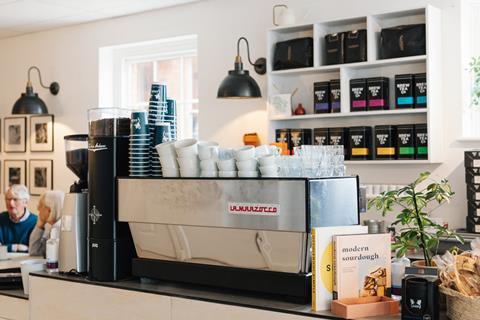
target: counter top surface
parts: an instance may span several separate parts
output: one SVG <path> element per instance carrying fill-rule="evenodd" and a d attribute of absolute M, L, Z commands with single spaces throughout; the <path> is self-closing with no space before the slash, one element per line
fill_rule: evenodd
<path fill-rule="evenodd" d="M 148 293 L 164 295 L 181 298 L 199 300 L 207 302 L 226 304 L 236 306 L 245 307 L 312 317 L 326 319 L 340 319 L 328 311 L 313 312 L 310 305 L 299 304 L 275 300 L 267 296 L 255 294 L 248 294 L 231 290 L 225 290 L 203 286 L 185 284 L 161 281 L 157 281 L 150 283 L 144 283 L 139 280 L 134 278 L 115 282 L 102 282 L 92 281 L 82 277 L 58 274 L 49 274 L 45 272 L 37 272 L 30 275 L 66 281 L 70 281 L 119 289 L 130 290 Z M 380 317 L 386 320 L 399 319 L 399 316 Z"/>

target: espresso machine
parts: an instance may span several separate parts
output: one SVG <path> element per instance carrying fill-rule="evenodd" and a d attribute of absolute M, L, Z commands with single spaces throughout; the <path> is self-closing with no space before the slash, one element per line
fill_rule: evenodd
<path fill-rule="evenodd" d="M 133 243 L 128 225 L 128 223 L 117 221 L 117 176 L 128 176 L 128 155 L 130 128 L 130 111 L 125 109 L 107 108 L 100 108 L 88 110 L 89 129 L 88 144 L 88 218 L 88 275 L 91 280 L 102 281 L 116 281 L 131 274 L 131 261 L 135 254 Z"/>
<path fill-rule="evenodd" d="M 61 226 L 59 248 L 59 271 L 66 272 L 74 270 L 79 273 L 83 273 L 87 271 L 87 190 L 88 159 L 87 144 L 88 135 L 84 134 L 77 134 L 75 135 L 69 135 L 64 137 L 66 154 L 66 166 L 80 179 L 71 185 L 70 192 L 65 195 L 61 219 Z"/>
<path fill-rule="evenodd" d="M 311 298 L 311 228 L 316 227 L 351 225 L 359 225 L 358 177 L 338 177 L 313 179 L 299 178 L 148 178 L 119 177 L 118 182 L 118 204 L 119 220 L 129 223 L 138 257 L 133 259 L 132 272 L 134 276 L 189 283 L 271 294 L 288 300 L 307 303 Z"/>

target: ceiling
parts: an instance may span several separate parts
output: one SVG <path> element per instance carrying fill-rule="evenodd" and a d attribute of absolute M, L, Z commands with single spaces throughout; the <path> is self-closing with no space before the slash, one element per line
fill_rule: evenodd
<path fill-rule="evenodd" d="M 200 0 L 0 0 L 0 39 L 50 29 L 97 20 L 105 19 L 127 15 L 194 2 Z"/>

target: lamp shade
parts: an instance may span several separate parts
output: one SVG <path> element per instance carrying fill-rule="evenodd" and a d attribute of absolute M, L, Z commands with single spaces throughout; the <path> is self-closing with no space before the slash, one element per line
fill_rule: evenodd
<path fill-rule="evenodd" d="M 259 87 L 256 81 L 249 75 L 249 71 L 241 69 L 236 66 L 235 70 L 230 70 L 227 75 L 221 83 L 218 89 L 217 98 L 261 98 L 261 92 Z"/>
<path fill-rule="evenodd" d="M 43 100 L 38 97 L 38 94 L 33 92 L 33 87 L 27 85 L 26 92 L 21 94 L 21 96 L 15 103 L 12 110 L 12 114 L 48 114 L 48 110 L 46 105 Z"/>

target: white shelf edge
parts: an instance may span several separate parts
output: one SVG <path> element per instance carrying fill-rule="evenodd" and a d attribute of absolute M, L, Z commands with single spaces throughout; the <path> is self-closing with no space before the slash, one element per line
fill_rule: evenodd
<path fill-rule="evenodd" d="M 312 119 L 331 118 L 358 117 L 379 116 L 392 116 L 406 114 L 427 114 L 427 108 L 423 109 L 406 109 L 392 110 L 370 111 L 355 112 L 341 113 L 334 113 L 316 114 L 312 114 L 293 116 L 284 116 L 272 117 L 268 119 L 271 121 L 277 121 L 300 120 Z"/>
<path fill-rule="evenodd" d="M 295 75 L 311 73 L 324 73 L 337 71 L 341 68 L 361 69 L 393 65 L 398 65 L 411 63 L 426 62 L 426 55 L 420 55 L 418 56 L 414 56 L 398 58 L 386 59 L 380 59 L 372 61 L 349 63 L 333 65 L 325 65 L 317 67 L 313 67 L 301 68 L 282 70 L 270 71 L 269 74 L 272 75 Z"/>
<path fill-rule="evenodd" d="M 345 164 L 348 165 L 367 165 L 388 164 L 394 164 L 392 165 L 401 164 L 439 164 L 442 162 L 435 162 L 428 160 L 345 160 Z"/>

